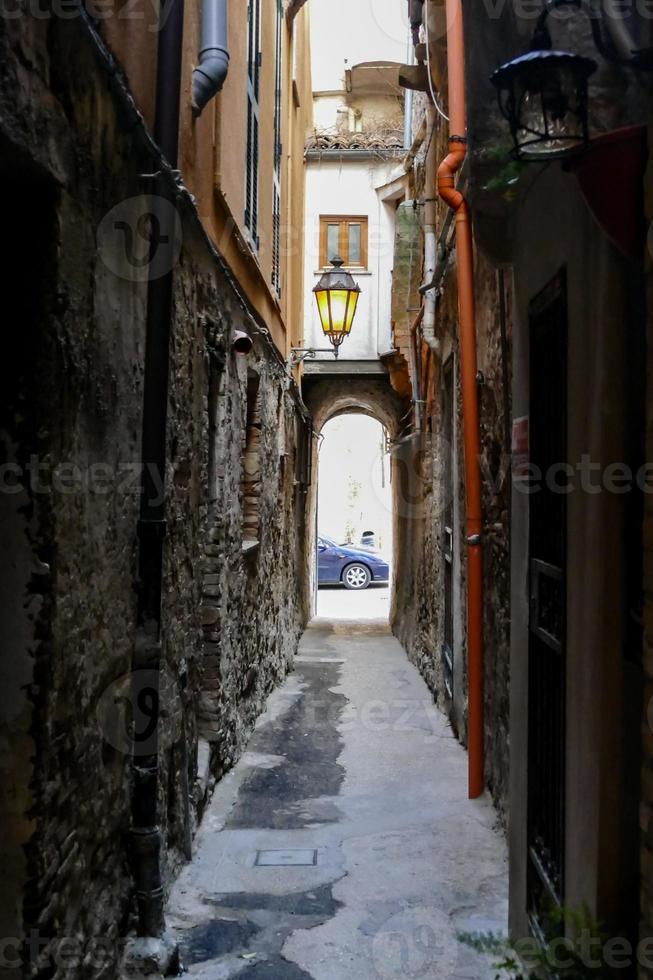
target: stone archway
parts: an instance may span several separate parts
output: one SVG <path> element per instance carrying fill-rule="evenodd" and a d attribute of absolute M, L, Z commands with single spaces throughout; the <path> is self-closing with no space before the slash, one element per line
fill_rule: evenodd
<path fill-rule="evenodd" d="M 385 426 L 393 443 L 400 443 L 402 436 L 402 421 L 408 413 L 409 406 L 391 387 L 387 377 L 357 375 L 321 379 L 305 378 L 303 394 L 304 400 L 312 415 L 314 431 L 318 436 L 327 422 L 336 417 L 348 414 L 362 414 L 370 416 Z M 318 480 L 318 442 L 314 439 L 313 450 L 312 471 L 315 475 L 307 498 L 307 537 L 305 581 L 309 583 L 310 594 L 314 595 L 315 569 L 313 558 L 315 552 Z M 391 479 L 393 490 L 393 532 L 395 556 L 402 555 L 403 528 L 398 516 L 401 511 L 396 502 L 400 484 L 396 477 L 397 458 L 394 454 L 391 458 Z M 394 596 L 391 605 L 391 623 L 394 618 Z"/>
<path fill-rule="evenodd" d="M 375 418 L 387 428 L 393 440 L 400 436 L 401 420 L 407 409 L 402 398 L 394 392 L 385 378 L 355 375 L 304 382 L 304 400 L 313 418 L 315 431 L 319 433 L 328 420 L 339 415 L 356 413 L 365 414 Z"/>

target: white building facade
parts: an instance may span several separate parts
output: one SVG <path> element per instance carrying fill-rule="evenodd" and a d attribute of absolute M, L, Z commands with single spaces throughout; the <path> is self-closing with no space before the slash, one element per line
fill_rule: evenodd
<path fill-rule="evenodd" d="M 402 163 L 406 153 L 404 127 L 404 91 L 399 85 L 399 68 L 405 54 L 407 31 L 406 12 L 401 4 L 388 5 L 381 11 L 367 0 L 354 8 L 343 0 L 334 0 L 351 26 L 345 38 L 329 36 L 342 21 L 337 18 L 333 4 L 317 4 L 312 10 L 314 102 L 314 131 L 306 147 L 305 260 L 305 293 L 308 297 L 336 253 L 362 290 L 351 335 L 342 343 L 337 366 L 331 353 L 321 353 L 303 363 L 306 374 L 327 373 L 330 367 L 340 373 L 383 373 L 382 358 L 392 349 L 391 296 L 396 207 L 405 199 L 406 176 Z M 315 302 L 305 304 L 304 347 L 322 348 L 329 347 L 321 328 Z M 370 62 L 359 59 L 373 53 L 388 60 Z M 334 51 L 341 53 L 342 62 L 332 56 Z"/>
<path fill-rule="evenodd" d="M 342 150 L 309 149 L 307 163 L 305 295 L 309 295 L 335 252 L 339 253 L 361 290 L 353 331 L 340 350 L 340 361 L 376 361 L 391 350 L 391 289 L 394 243 L 395 212 L 397 204 L 404 196 L 403 182 L 398 180 L 398 162 L 395 158 L 383 159 L 378 151 L 362 149 Z M 324 348 L 325 342 L 315 304 L 306 304 L 304 338 L 306 347 Z M 320 355 L 319 360 L 328 359 L 331 355 Z"/>

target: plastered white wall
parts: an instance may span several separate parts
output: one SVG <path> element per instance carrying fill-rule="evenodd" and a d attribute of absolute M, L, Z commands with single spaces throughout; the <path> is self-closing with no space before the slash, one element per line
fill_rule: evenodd
<path fill-rule="evenodd" d="M 305 346 L 326 347 L 328 343 L 322 332 L 312 291 L 322 273 L 319 263 L 319 228 L 321 215 L 368 216 L 368 268 L 363 272 L 353 275 L 362 290 L 352 332 L 341 348 L 341 357 L 347 359 L 374 359 L 391 348 L 391 281 L 394 247 L 394 227 L 395 201 L 382 201 L 383 189 L 397 174 L 397 161 L 369 160 L 329 160 L 309 161 L 307 168 L 305 295 L 311 299 L 305 304 L 304 338 Z"/>

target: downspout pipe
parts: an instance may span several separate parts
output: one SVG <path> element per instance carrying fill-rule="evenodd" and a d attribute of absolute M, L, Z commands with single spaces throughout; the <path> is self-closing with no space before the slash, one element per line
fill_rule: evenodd
<path fill-rule="evenodd" d="M 477 382 L 477 363 L 473 244 L 469 204 L 463 194 L 456 188 L 455 179 L 465 160 L 467 145 L 463 15 L 462 0 L 445 0 L 450 123 L 449 152 L 438 168 L 437 183 L 439 195 L 455 214 L 456 234 L 461 376 L 466 502 L 468 699 L 468 768 L 469 798 L 478 798 L 484 791 L 484 673 L 482 524 L 479 404 Z"/>
<path fill-rule="evenodd" d="M 165 934 L 164 893 L 161 869 L 162 837 L 158 819 L 160 698 L 159 685 L 162 654 L 162 605 L 166 527 L 166 503 L 165 484 L 170 345 L 173 308 L 173 275 L 177 200 L 161 170 L 154 176 L 151 191 L 151 213 L 159 232 L 151 240 L 147 296 L 142 431 L 141 501 L 138 528 L 138 579 L 137 618 L 132 667 L 132 698 L 134 719 L 142 718 L 144 700 L 147 704 L 148 724 L 146 733 L 135 724 L 132 739 L 131 851 L 138 910 L 138 936 L 161 938 Z M 157 75 L 154 137 L 170 167 L 177 168 L 181 85 L 184 0 L 171 0 L 170 6 L 162 9 L 157 60 Z"/>
<path fill-rule="evenodd" d="M 413 110 L 414 100 L 414 93 L 412 89 L 405 89 L 404 119 L 404 149 L 409 152 L 413 143 L 412 136 Z M 412 35 L 409 34 L 407 48 L 407 65 L 413 66 L 415 59 L 415 49 L 412 40 Z"/>
<path fill-rule="evenodd" d="M 424 0 L 408 0 L 408 12 L 412 36 L 414 45 L 419 44 L 419 32 L 422 24 L 423 10 L 423 6 Z"/>
<path fill-rule="evenodd" d="M 422 407 L 421 384 L 421 361 L 419 348 L 418 331 L 419 326 L 423 318 L 425 308 L 423 304 L 412 323 L 410 330 L 410 363 L 412 375 L 412 382 L 415 428 L 415 432 L 420 432 L 422 427 Z"/>
<path fill-rule="evenodd" d="M 216 94 L 221 91 L 228 74 L 230 58 L 228 43 L 228 31 L 227 0 L 203 0 L 202 11 L 201 41 L 198 66 L 194 69 L 192 79 L 192 108 L 195 115 L 200 115 L 203 109 Z"/>
<path fill-rule="evenodd" d="M 437 162 L 436 157 L 436 110 L 430 102 L 426 109 L 428 150 L 426 160 L 426 190 L 427 197 L 424 203 L 424 283 L 430 283 L 434 279 L 437 261 L 436 200 L 431 189 L 435 186 Z M 423 324 L 422 329 L 424 341 L 439 358 L 440 355 L 440 345 L 436 335 L 436 307 L 437 297 L 434 289 L 425 293 Z"/>

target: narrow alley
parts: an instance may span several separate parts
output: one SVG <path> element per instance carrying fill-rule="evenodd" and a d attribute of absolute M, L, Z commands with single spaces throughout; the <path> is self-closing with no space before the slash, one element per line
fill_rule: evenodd
<path fill-rule="evenodd" d="M 653 0 L 0 0 L 0 559 L 0 980 L 228 980 L 653 980 Z"/>
<path fill-rule="evenodd" d="M 478 954 L 458 941 L 458 932 L 505 933 L 507 925 L 507 851 L 489 799 L 467 800 L 466 757 L 423 680 L 381 620 L 350 621 L 315 619 L 303 636 L 292 673 L 281 687 L 273 693 L 241 760 L 216 790 L 199 831 L 195 859 L 183 870 L 172 891 L 167 921 L 179 941 L 182 962 L 191 976 L 211 980 L 233 977 L 272 980 L 372 980 L 410 976 L 438 980 L 492 980 L 496 971 Z"/>

